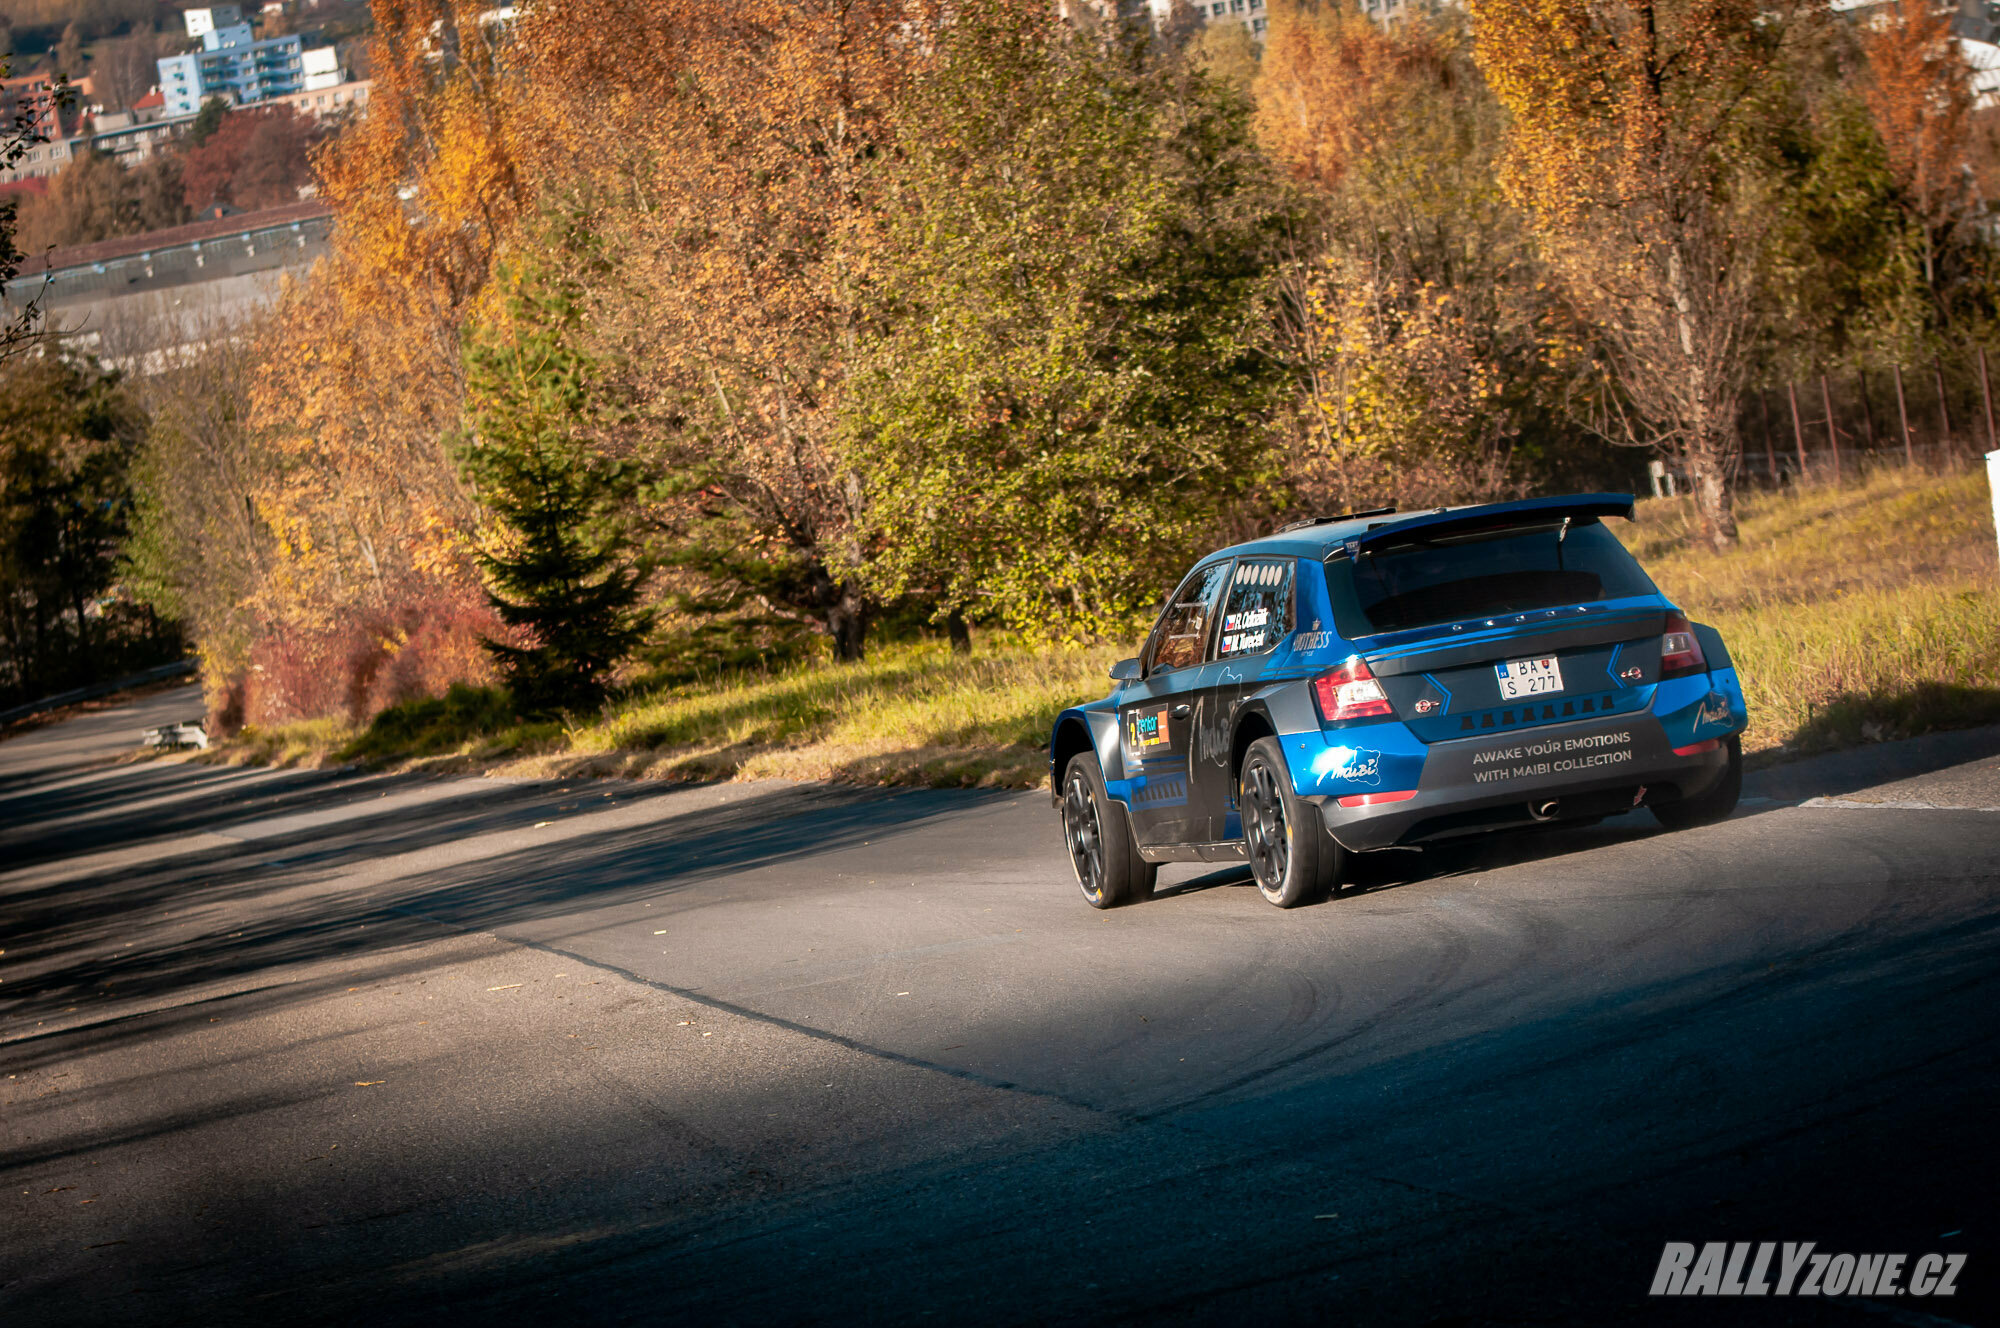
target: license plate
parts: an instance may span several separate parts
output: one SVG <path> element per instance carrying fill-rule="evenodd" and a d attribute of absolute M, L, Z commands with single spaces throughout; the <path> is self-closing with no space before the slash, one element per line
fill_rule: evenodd
<path fill-rule="evenodd" d="M 1504 661 L 1495 666 L 1502 700 L 1509 701 L 1559 692 L 1564 689 L 1557 656 Z"/>

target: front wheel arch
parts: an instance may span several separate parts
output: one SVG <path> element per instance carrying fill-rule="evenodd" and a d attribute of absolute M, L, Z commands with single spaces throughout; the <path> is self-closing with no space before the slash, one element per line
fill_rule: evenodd
<path fill-rule="evenodd" d="M 1095 752 L 1095 747 L 1086 724 L 1073 716 L 1063 721 L 1051 739 L 1051 794 L 1053 803 L 1060 806 L 1063 780 L 1072 759 L 1078 755 Z"/>

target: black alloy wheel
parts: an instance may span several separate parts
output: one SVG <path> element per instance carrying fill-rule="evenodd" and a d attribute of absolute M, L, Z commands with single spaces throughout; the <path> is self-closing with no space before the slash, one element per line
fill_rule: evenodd
<path fill-rule="evenodd" d="M 1141 861 L 1124 807 L 1110 799 L 1092 753 L 1074 756 L 1065 771 L 1061 806 L 1066 845 L 1084 898 L 1095 908 L 1104 909 L 1144 899 L 1152 894 L 1158 867 Z"/>
<path fill-rule="evenodd" d="M 1295 794 L 1279 740 L 1268 736 L 1251 743 L 1240 771 L 1239 795 L 1245 850 L 1259 891 L 1268 902 L 1286 909 L 1323 897 L 1336 888 L 1345 863 L 1345 852 L 1326 830 L 1317 806 Z"/>
<path fill-rule="evenodd" d="M 1290 837 L 1283 797 L 1268 762 L 1254 756 L 1244 766 L 1242 796 L 1243 818 L 1247 854 L 1260 889 L 1268 895 L 1282 887 L 1290 865 Z"/>

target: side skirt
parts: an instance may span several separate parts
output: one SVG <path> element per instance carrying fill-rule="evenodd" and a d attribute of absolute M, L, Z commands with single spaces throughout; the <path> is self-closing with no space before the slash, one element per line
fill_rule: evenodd
<path fill-rule="evenodd" d="M 1243 839 L 1216 842 L 1139 846 L 1138 851 L 1143 861 L 1153 864 L 1176 862 L 1247 862 L 1247 851 Z"/>

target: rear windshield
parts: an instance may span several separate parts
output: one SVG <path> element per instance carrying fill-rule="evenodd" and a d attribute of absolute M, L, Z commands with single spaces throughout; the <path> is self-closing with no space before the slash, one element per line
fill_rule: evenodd
<path fill-rule="evenodd" d="M 1560 522 L 1494 531 L 1449 534 L 1430 540 L 1416 539 L 1364 554 L 1356 565 L 1340 559 L 1327 568 L 1344 636 L 1400 631 L 1435 624 L 1658 593 L 1648 577 L 1610 531 L 1593 519 L 1564 528 Z"/>

